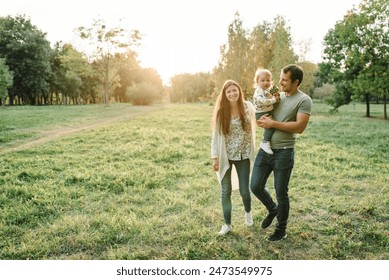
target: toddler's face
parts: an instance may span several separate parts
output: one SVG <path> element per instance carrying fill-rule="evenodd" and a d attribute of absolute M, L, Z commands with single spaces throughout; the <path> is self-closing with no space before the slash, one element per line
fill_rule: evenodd
<path fill-rule="evenodd" d="M 272 83 L 272 79 L 271 75 L 270 75 L 266 73 L 262 73 L 258 78 L 257 81 L 258 85 L 264 90 L 268 90 L 271 87 Z"/>

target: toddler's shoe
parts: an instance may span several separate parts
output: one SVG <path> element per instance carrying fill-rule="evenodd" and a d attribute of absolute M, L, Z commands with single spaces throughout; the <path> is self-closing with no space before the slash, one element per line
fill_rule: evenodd
<path fill-rule="evenodd" d="M 267 153 L 272 155 L 273 153 L 272 149 L 271 148 L 270 142 L 268 141 L 262 141 L 260 144 L 260 148 L 266 152 Z"/>

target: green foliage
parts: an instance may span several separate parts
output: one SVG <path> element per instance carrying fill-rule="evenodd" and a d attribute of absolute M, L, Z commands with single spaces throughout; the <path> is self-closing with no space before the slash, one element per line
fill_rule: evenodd
<path fill-rule="evenodd" d="M 56 93 L 58 97 L 57 100 L 57 104 L 61 103 L 64 104 L 82 104 L 95 103 L 96 99 L 98 82 L 97 76 L 92 67 L 92 64 L 89 63 L 84 54 L 78 51 L 70 44 L 63 44 L 57 43 L 54 50 L 51 59 L 52 70 L 53 74 L 50 82 L 52 91 Z"/>
<path fill-rule="evenodd" d="M 351 10 L 344 16 L 343 20 L 338 22 L 333 29 L 328 32 L 324 40 L 325 47 L 324 52 L 324 62 L 320 69 L 322 79 L 327 82 L 336 84 L 336 88 L 332 102 L 333 106 L 338 107 L 344 104 L 348 104 L 352 100 L 366 95 L 382 97 L 386 97 L 388 93 L 387 86 L 389 80 L 387 72 L 389 57 L 389 31 L 387 27 L 389 23 L 389 13 L 387 1 L 383 0 L 363 0 L 359 7 Z M 366 99 L 368 107 L 368 99 Z"/>
<path fill-rule="evenodd" d="M 116 87 L 113 94 L 116 102 L 127 102 L 128 100 L 126 96 L 127 90 L 132 84 L 141 82 L 147 78 L 147 76 L 152 76 L 152 77 L 159 75 L 149 70 L 143 70 L 139 65 L 136 59 L 136 53 L 130 52 L 131 53 L 120 54 L 116 54 L 115 58 L 123 62 L 120 66 L 118 73 L 119 78 L 120 82 Z M 158 76 L 159 80 L 159 84 L 162 86 L 161 80 Z M 150 72 L 150 75 L 143 74 L 146 72 Z"/>
<path fill-rule="evenodd" d="M 11 71 L 10 73 L 9 67 L 5 64 L 5 60 L 1 58 L 0 59 L 0 105 L 4 105 L 2 99 L 4 99 L 8 94 L 8 88 L 10 88 L 13 84 L 13 75 Z"/>
<path fill-rule="evenodd" d="M 253 79 L 248 79 L 246 63 L 249 59 L 248 54 L 248 50 L 250 47 L 246 29 L 243 26 L 243 22 L 238 12 L 237 14 L 236 12 L 233 22 L 229 25 L 228 30 L 228 42 L 221 47 L 221 56 L 218 70 L 220 77 L 217 78 L 221 85 L 225 79 L 232 79 L 238 82 L 241 86 L 244 92 L 246 92 L 248 88 L 248 82 Z"/>
<path fill-rule="evenodd" d="M 275 77 L 279 77 L 278 76 L 281 70 L 285 65 L 291 64 L 297 62 L 297 58 L 292 47 L 292 40 L 290 30 L 290 28 L 287 24 L 286 20 L 282 16 L 277 16 L 274 20 L 270 37 L 270 47 L 272 51 L 271 56 L 272 58 L 269 64 L 269 68 L 272 72 Z"/>
<path fill-rule="evenodd" d="M 260 229 L 260 222 L 267 213 L 262 205 L 253 201 L 254 227 L 248 228 L 244 225 L 243 208 L 238 191 L 233 191 L 233 233 L 223 237 L 216 235 L 223 222 L 220 200 L 220 187 L 212 170 L 209 152 L 210 147 L 212 107 L 202 104 L 169 105 L 150 112 L 154 107 L 126 106 L 117 103 L 110 106 L 44 107 L 23 107 L 0 109 L 0 119 L 14 117 L 13 110 L 18 110 L 18 115 L 36 119 L 31 122 L 35 131 L 46 131 L 41 137 L 50 133 L 50 129 L 72 126 L 76 123 L 90 125 L 93 119 L 98 123 L 112 113 L 116 117 L 128 113 L 125 109 L 144 114 L 114 122 L 104 127 L 96 127 L 12 152 L 2 146 L 0 161 L 0 235 L 0 259 L 162 259 L 200 259 L 204 260 L 275 259 L 303 260 L 342 259 L 388 260 L 389 250 L 389 189 L 387 181 L 389 147 L 387 141 L 387 121 L 361 118 L 364 106 L 359 104 L 340 107 L 337 115 L 328 115 L 328 105 L 315 103 L 308 129 L 297 139 L 296 162 L 290 185 L 291 208 L 287 240 L 272 244 L 265 239 L 274 229 Z M 25 129 L 24 122 L 16 120 L 14 130 Z M 372 106 L 372 113 L 378 115 L 379 106 Z M 258 142 L 262 131 L 258 129 Z M 58 118 L 46 118 L 55 114 Z"/>
<path fill-rule="evenodd" d="M 334 90 L 335 90 L 333 85 L 328 84 L 324 84 L 320 87 L 315 88 L 313 95 L 313 98 L 316 99 L 326 102 L 329 101 L 332 96 Z"/>
<path fill-rule="evenodd" d="M 10 104 L 13 104 L 15 98 L 17 97 L 22 100 L 27 104 L 47 104 L 49 86 L 48 81 L 51 74 L 50 63 L 50 58 L 51 48 L 49 43 L 46 38 L 46 34 L 33 25 L 30 20 L 22 16 L 17 16 L 14 18 L 8 16 L 0 18 L 0 54 L 4 59 L 10 70 L 13 74 L 13 84 L 9 91 Z"/>
<path fill-rule="evenodd" d="M 274 82 L 277 83 L 280 72 L 283 67 L 288 64 L 297 62 L 297 57 L 294 52 L 292 46 L 292 40 L 289 27 L 285 19 L 280 16 L 276 17 L 271 23 L 266 21 L 256 26 L 250 31 L 246 30 L 243 26 L 243 21 L 237 12 L 233 21 L 229 26 L 228 31 L 228 42 L 221 47 L 220 56 L 220 62 L 213 72 L 215 83 L 216 81 L 215 96 L 219 93 L 218 85 L 222 85 L 226 79 L 234 79 L 240 84 L 245 95 L 246 99 L 250 99 L 253 91 L 253 80 L 255 72 L 258 68 L 268 68 L 273 74 Z M 306 62 L 306 70 L 307 77 L 311 76 L 314 80 L 315 67 Z M 307 80 L 307 86 L 308 94 L 309 94 L 314 82 Z"/>
<path fill-rule="evenodd" d="M 174 76 L 171 80 L 171 85 L 169 93 L 171 102 L 178 102 L 182 103 L 189 102 L 195 102 L 207 100 L 211 97 L 215 86 L 212 82 L 211 74 L 207 73 L 197 73 L 195 74 L 182 74 Z"/>
<path fill-rule="evenodd" d="M 110 28 L 109 29 L 103 19 L 95 19 L 90 27 L 86 27 L 82 26 L 77 29 L 77 33 L 81 39 L 86 40 L 93 52 L 88 52 L 90 61 L 94 63 L 95 70 L 99 78 L 103 92 L 102 99 L 103 103 L 109 103 L 110 98 L 114 90 L 120 83 L 119 73 L 123 66 L 126 62 L 125 58 L 133 59 L 134 55 L 125 56 L 117 55 L 129 53 L 133 54 L 132 48 L 137 45 L 138 45 L 141 38 L 139 31 L 135 30 L 128 34 L 121 26 Z"/>
<path fill-rule="evenodd" d="M 154 85 L 146 82 L 143 82 L 136 84 L 128 89 L 127 94 L 127 96 L 130 101 L 133 105 L 149 105 L 153 103 L 158 100 L 161 96 L 161 91 Z"/>

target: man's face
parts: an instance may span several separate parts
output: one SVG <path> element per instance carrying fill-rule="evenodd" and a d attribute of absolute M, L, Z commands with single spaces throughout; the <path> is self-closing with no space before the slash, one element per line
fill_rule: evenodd
<path fill-rule="evenodd" d="M 285 73 L 281 72 L 280 79 L 279 83 L 281 87 L 281 91 L 285 92 L 286 93 L 292 94 L 296 92 L 298 87 L 298 80 L 295 80 L 292 84 L 291 79 L 291 73 L 289 72 Z"/>

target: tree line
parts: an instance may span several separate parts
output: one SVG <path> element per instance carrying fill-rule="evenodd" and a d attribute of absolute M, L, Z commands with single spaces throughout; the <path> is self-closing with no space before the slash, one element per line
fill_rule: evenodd
<path fill-rule="evenodd" d="M 304 60 L 305 52 L 298 55 L 293 50 L 293 43 L 289 26 L 283 17 L 278 16 L 271 22 L 264 21 L 256 26 L 251 30 L 244 28 L 243 21 L 240 17 L 239 13 L 236 13 L 232 22 L 228 27 L 228 34 L 227 43 L 220 47 L 220 58 L 217 64 L 210 73 L 185 74 L 177 75 L 171 79 L 171 87 L 169 93 L 171 101 L 176 102 L 193 102 L 207 100 L 213 100 L 215 96 L 219 93 L 221 86 L 226 79 L 231 79 L 235 80 L 240 84 L 247 99 L 251 99 L 254 89 L 254 76 L 255 72 L 259 67 L 271 70 L 273 74 L 274 82 L 277 84 L 282 67 L 291 63 L 298 63 L 304 67 L 306 75 L 302 89 L 312 96 L 315 85 L 315 77 L 317 70 L 317 65 Z"/>
<path fill-rule="evenodd" d="M 253 90 L 253 76 L 258 66 L 272 70 L 274 81 L 278 81 L 279 72 L 285 64 L 294 63 L 301 65 L 304 70 L 304 79 L 301 89 L 315 99 L 321 99 L 333 106 L 335 110 L 339 107 L 354 102 L 366 102 L 366 116 L 370 118 L 370 102 L 383 103 L 383 116 L 387 119 L 387 110 L 389 53 L 389 7 L 386 0 L 362 0 L 360 4 L 347 12 L 343 19 L 337 22 L 334 28 L 330 29 L 324 38 L 324 47 L 323 62 L 315 64 L 306 60 L 305 56 L 308 46 L 303 46 L 301 53 L 297 55 L 293 50 L 290 30 L 284 17 L 277 17 L 271 22 L 264 22 L 256 26 L 251 30 L 246 30 L 238 13 L 228 28 L 228 42 L 220 48 L 220 59 L 217 66 L 206 76 L 183 74 L 173 79 L 170 94 L 172 100 L 177 102 L 212 99 L 219 93 L 220 87 L 225 79 L 234 79 L 240 83 L 247 99 L 251 98 Z"/>
<path fill-rule="evenodd" d="M 58 42 L 52 47 L 46 38 L 46 34 L 33 25 L 30 19 L 24 16 L 8 17 L 0 18 L 0 104 L 16 105 L 83 104 L 118 102 L 131 102 L 135 104 L 148 104 L 160 98 L 164 90 L 161 78 L 155 69 L 148 68 L 141 68 L 137 60 L 137 53 L 133 50 L 139 43 L 141 39 L 140 33 L 136 29 L 130 33 L 119 27 L 108 28 L 102 19 L 94 20 L 90 27 L 79 27 L 76 32 L 82 42 L 86 43 L 82 46 L 89 51 L 81 51 L 72 45 Z M 144 95 L 139 95 L 139 89 L 148 89 Z"/>
<path fill-rule="evenodd" d="M 135 104 L 148 104 L 170 98 L 170 102 L 212 102 L 226 79 L 233 79 L 240 83 L 247 99 L 251 99 L 253 90 L 253 78 L 256 69 L 260 67 L 270 69 L 277 84 L 280 71 L 285 64 L 296 63 L 303 67 L 305 76 L 301 89 L 313 98 L 325 100 L 335 108 L 354 101 L 366 102 L 366 116 L 370 116 L 369 103 L 373 100 L 384 103 L 384 118 L 387 119 L 386 107 L 388 91 L 388 77 L 387 70 L 389 62 L 388 6 L 385 0 L 362 0 L 358 7 L 354 7 L 325 35 L 323 62 L 316 64 L 306 60 L 305 55 L 310 46 L 306 43 L 297 55 L 294 49 L 290 29 L 285 18 L 278 16 L 270 22 L 264 21 L 250 30 L 246 29 L 238 12 L 227 29 L 227 42 L 221 46 L 219 59 L 212 71 L 193 74 L 186 73 L 177 75 L 171 78 L 169 86 L 163 86 L 159 75 L 155 69 L 144 69 L 138 65 L 136 49 L 142 39 L 139 31 L 135 30 L 130 33 L 119 27 L 108 28 L 102 19 L 95 20 L 90 27 L 79 27 L 76 33 L 89 51 L 81 51 L 69 44 L 58 43 L 52 48 L 42 32 L 23 16 L 0 18 L 0 103 L 10 105 L 37 104 L 79 104 L 121 102 L 131 102 Z"/>

